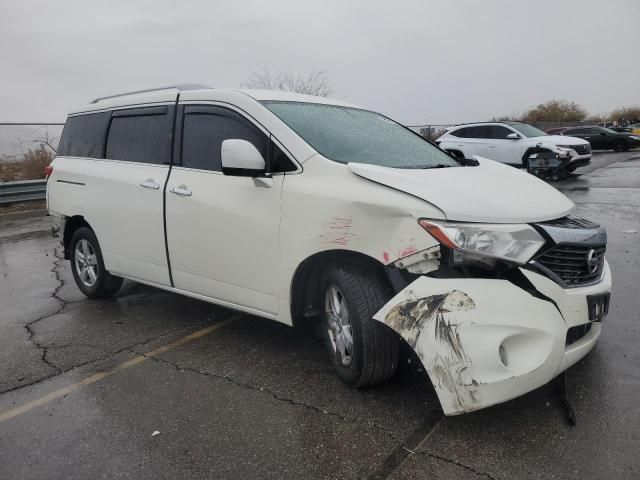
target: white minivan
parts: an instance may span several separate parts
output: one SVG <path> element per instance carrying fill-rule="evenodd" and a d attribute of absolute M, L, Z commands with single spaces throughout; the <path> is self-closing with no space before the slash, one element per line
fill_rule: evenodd
<path fill-rule="evenodd" d="M 530 174 L 478 156 L 475 162 L 462 162 L 391 119 L 370 110 L 326 98 L 271 91 L 214 89 L 190 85 L 143 91 L 98 99 L 68 115 L 57 156 L 48 172 L 47 198 L 50 214 L 58 220 L 64 252 L 80 290 L 93 299 L 115 294 L 125 278 L 292 325 L 302 322 L 319 322 L 335 369 L 343 380 L 359 388 L 388 380 L 397 371 L 399 342 L 407 342 L 422 362 L 446 414 L 465 413 L 514 398 L 547 383 L 592 350 L 600 334 L 603 317 L 608 311 L 611 274 L 605 258 L 606 232 L 601 226 L 571 215 L 574 205 L 565 196 Z"/>

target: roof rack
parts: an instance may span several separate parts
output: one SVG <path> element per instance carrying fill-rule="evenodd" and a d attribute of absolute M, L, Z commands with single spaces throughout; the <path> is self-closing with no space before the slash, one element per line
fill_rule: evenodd
<path fill-rule="evenodd" d="M 207 85 L 199 84 L 191 84 L 187 83 L 185 84 L 179 84 L 160 87 L 133 91 L 127 92 L 96 98 L 90 103 L 94 104 L 104 100 L 130 95 L 165 90 L 171 89 L 175 89 L 181 91 L 193 90 L 208 89 L 213 88 Z"/>

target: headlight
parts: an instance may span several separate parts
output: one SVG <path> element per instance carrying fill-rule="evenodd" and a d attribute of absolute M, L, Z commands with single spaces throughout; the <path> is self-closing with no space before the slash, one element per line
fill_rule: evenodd
<path fill-rule="evenodd" d="M 556 147 L 558 157 L 561 158 L 567 158 L 571 156 L 571 149 L 562 147 Z"/>
<path fill-rule="evenodd" d="M 500 259 L 517 264 L 526 264 L 545 243 L 544 238 L 534 229 L 530 226 L 525 224 L 508 225 L 500 224 L 486 224 L 434 222 L 422 218 L 418 223 L 441 244 L 453 251 L 453 263 L 466 263 L 470 260 L 492 265 L 496 259 Z"/>
<path fill-rule="evenodd" d="M 634 140 L 640 140 L 640 137 L 636 136 L 635 136 L 631 135 L 633 136 L 628 137 Z"/>

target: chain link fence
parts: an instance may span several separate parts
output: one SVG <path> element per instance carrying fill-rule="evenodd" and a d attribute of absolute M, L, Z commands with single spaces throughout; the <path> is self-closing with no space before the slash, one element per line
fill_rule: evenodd
<path fill-rule="evenodd" d="M 445 133 L 446 129 L 450 127 L 457 125 L 455 124 L 429 124 L 425 125 L 407 125 L 407 127 L 422 136 L 430 140 L 436 140 L 440 136 Z"/>
<path fill-rule="evenodd" d="M 6 182 L 24 180 L 44 179 L 44 169 L 51 161 L 55 155 L 62 131 L 64 123 L 41 123 L 27 122 L 23 123 L 3 122 L 0 126 L 0 182 Z"/>

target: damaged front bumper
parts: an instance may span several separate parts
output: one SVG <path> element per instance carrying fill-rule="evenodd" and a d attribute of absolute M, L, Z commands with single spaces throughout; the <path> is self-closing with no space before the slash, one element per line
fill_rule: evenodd
<path fill-rule="evenodd" d="M 588 296 L 609 292 L 611 288 L 611 273 L 605 260 L 601 281 L 586 287 L 564 289 L 543 275 L 524 269 L 520 269 L 537 291 L 535 295 L 507 280 L 474 278 L 436 278 L 421 276 L 401 291 L 373 317 L 396 331 L 416 352 L 431 379 L 445 414 L 452 415 L 473 411 L 518 397 L 545 384 L 583 357 L 593 348 L 601 331 L 601 321 L 589 321 Z M 582 333 L 568 336 L 568 330 L 576 326 Z"/>

